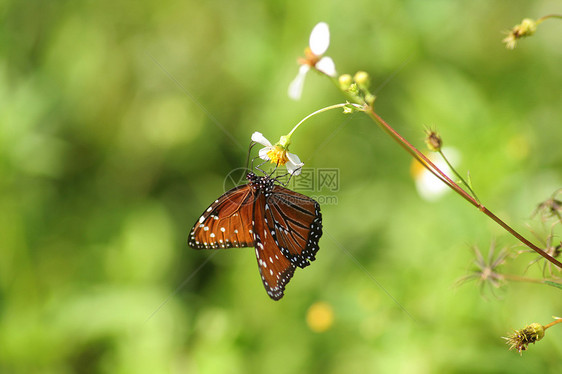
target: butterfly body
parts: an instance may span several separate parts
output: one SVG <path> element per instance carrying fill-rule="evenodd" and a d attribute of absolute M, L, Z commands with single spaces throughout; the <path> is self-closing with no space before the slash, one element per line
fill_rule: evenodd
<path fill-rule="evenodd" d="M 240 247 L 254 247 L 263 284 L 268 294 L 272 299 L 277 300 L 283 296 L 285 287 L 293 275 L 296 267 L 304 268 L 310 264 L 319 249 L 318 242 L 322 234 L 322 218 L 319 204 L 314 200 L 306 196 L 275 184 L 275 180 L 267 176 L 260 177 L 248 172 L 246 185 L 236 187 L 227 192 L 214 202 L 202 215 L 191 230 L 188 241 L 189 246 L 198 249 L 210 249 Z"/>

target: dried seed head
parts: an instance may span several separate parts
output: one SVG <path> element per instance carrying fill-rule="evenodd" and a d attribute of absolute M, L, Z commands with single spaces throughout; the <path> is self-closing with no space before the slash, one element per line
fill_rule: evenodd
<path fill-rule="evenodd" d="M 544 337 L 545 333 L 545 327 L 537 323 L 533 323 L 520 330 L 514 330 L 514 333 L 507 337 L 503 337 L 508 345 L 510 350 L 515 349 L 522 355 L 522 351 L 527 350 L 528 345 L 535 342 L 540 340 Z"/>
<path fill-rule="evenodd" d="M 440 151 L 442 147 L 442 140 L 440 136 L 436 131 L 432 130 L 426 130 L 426 135 L 425 142 L 429 149 L 430 150 L 436 152 Z"/>

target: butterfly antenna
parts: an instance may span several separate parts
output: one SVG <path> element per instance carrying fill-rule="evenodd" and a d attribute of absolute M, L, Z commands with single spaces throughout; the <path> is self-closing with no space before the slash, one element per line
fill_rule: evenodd
<path fill-rule="evenodd" d="M 268 177 L 271 178 L 273 174 L 277 171 L 278 165 L 277 163 L 275 167 L 270 174 L 269 173 Z M 275 177 L 274 179 L 276 179 Z"/>
<path fill-rule="evenodd" d="M 295 174 L 296 173 L 302 169 L 302 167 L 298 167 L 293 173 L 288 172 L 275 178 L 274 179 L 279 183 L 286 187 L 290 182 L 291 179 Z M 289 176 L 289 177 L 287 181 L 285 183 L 280 180 L 281 179 L 287 176 L 288 174 Z"/>
<path fill-rule="evenodd" d="M 302 166 L 298 168 L 292 173 L 288 173 L 290 174 L 288 181 L 286 182 L 289 183 L 291 179 L 295 174 L 296 173 L 302 171 Z"/>
<path fill-rule="evenodd" d="M 254 141 L 251 141 L 248 149 L 247 158 L 245 165 L 247 170 L 250 165 L 250 157 L 252 148 L 258 143 Z M 253 166 L 253 162 L 255 159 L 256 158 L 252 159 L 252 168 Z"/>
<path fill-rule="evenodd" d="M 268 175 L 265 171 L 260 168 L 263 165 L 269 161 L 265 161 L 261 163 L 254 168 L 257 170 L 258 170 L 264 174 L 264 175 Z M 256 157 L 255 159 L 254 157 L 254 160 L 258 158 L 260 157 Z"/>

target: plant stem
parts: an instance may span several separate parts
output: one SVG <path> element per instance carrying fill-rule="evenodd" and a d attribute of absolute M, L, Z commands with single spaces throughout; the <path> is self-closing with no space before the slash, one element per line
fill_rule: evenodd
<path fill-rule="evenodd" d="M 411 144 L 380 117 L 374 110 L 372 106 L 367 104 L 359 97 L 343 90 L 340 88 L 338 81 L 335 77 L 330 77 L 334 85 L 348 98 L 350 102 L 362 105 L 362 110 L 384 131 L 388 134 L 403 148 L 409 153 L 436 177 L 474 206 L 498 224 L 525 245 L 533 250 L 550 262 L 562 269 L 562 263 L 532 243 L 490 211 L 482 204 L 477 200 L 476 195 L 473 196 L 469 194 L 453 181 L 432 162 L 421 152 Z M 545 19 L 551 17 L 562 17 L 557 15 L 550 15 L 543 17 Z M 466 186 L 472 191 L 468 185 Z"/>
<path fill-rule="evenodd" d="M 524 244 L 542 256 L 547 260 L 562 269 L 562 263 L 548 254 L 544 251 L 532 243 L 481 204 L 476 199 L 461 188 L 458 184 L 453 181 L 433 163 L 421 152 L 411 144 L 382 119 L 369 105 L 364 105 L 364 112 L 376 122 L 379 126 L 405 149 L 409 153 L 433 174 L 462 197 L 498 224 L 508 232 Z"/>
<path fill-rule="evenodd" d="M 548 324 L 543 326 L 545 330 L 559 323 L 562 323 L 562 318 L 557 318 L 556 320 Z"/>
<path fill-rule="evenodd" d="M 288 134 L 286 138 L 290 138 L 296 129 L 304 122 L 311 117 L 312 117 L 320 113 L 328 111 L 333 109 L 342 108 L 351 105 L 356 107 L 361 108 L 359 105 L 355 104 L 345 103 L 340 103 L 342 104 L 337 104 L 320 109 L 310 114 L 304 118 L 298 123 L 294 127 Z"/>
<path fill-rule="evenodd" d="M 451 164 L 441 149 L 438 152 L 446 163 L 450 169 L 461 182 L 467 187 L 471 194 L 478 203 L 480 203 L 480 202 L 476 194 L 472 189 L 469 183 L 467 183 L 464 179 L 456 170 Z"/>
<path fill-rule="evenodd" d="M 535 283 L 543 284 L 545 283 L 545 279 L 541 279 L 525 277 L 516 275 L 508 274 L 501 274 L 503 278 L 507 280 L 520 282 Z M 558 282 L 553 282 L 556 283 Z"/>
<path fill-rule="evenodd" d="M 537 25 L 544 21 L 545 20 L 551 18 L 557 18 L 562 19 L 562 15 L 555 14 L 551 14 L 542 17 L 538 19 L 537 18 L 536 25 Z"/>

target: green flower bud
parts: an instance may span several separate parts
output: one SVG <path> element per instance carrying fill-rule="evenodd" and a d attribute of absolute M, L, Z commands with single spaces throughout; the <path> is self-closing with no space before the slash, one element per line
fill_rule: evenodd
<path fill-rule="evenodd" d="M 353 82 L 351 75 L 347 74 L 343 74 L 338 78 L 340 86 L 340 87 L 343 91 L 347 91 L 350 89 L 351 85 Z"/>
<path fill-rule="evenodd" d="M 353 80 L 361 87 L 368 87 L 369 83 L 369 74 L 366 72 L 362 71 L 358 71 L 354 76 Z"/>

